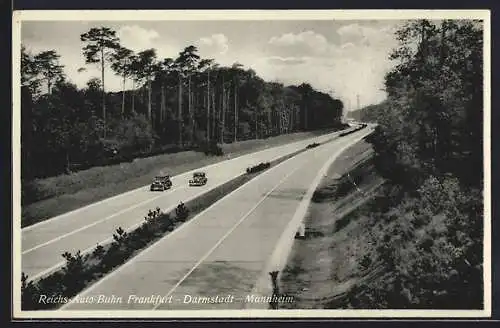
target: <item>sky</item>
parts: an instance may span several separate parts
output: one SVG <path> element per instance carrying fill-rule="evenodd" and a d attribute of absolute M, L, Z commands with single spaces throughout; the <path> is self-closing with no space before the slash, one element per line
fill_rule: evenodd
<path fill-rule="evenodd" d="M 100 77 L 99 65 L 86 63 L 82 53 L 83 44 L 79 36 L 93 27 L 107 26 L 116 31 L 122 45 L 137 52 L 155 47 L 159 58 L 175 58 L 182 49 L 189 45 L 196 45 L 202 58 L 212 58 L 221 65 L 231 65 L 236 62 L 253 69 L 266 81 L 277 81 L 287 85 L 308 82 L 316 89 L 328 93 L 342 100 L 349 111 L 358 107 L 358 94 L 360 107 L 381 102 L 387 96 L 383 90 L 384 75 L 393 65 L 388 57 L 392 49 L 397 46 L 393 31 L 404 22 L 395 20 L 302 20 L 286 21 L 282 20 L 254 21 L 225 21 L 24 21 L 21 26 L 21 43 L 33 54 L 46 50 L 56 50 L 61 56 L 60 63 L 65 66 L 65 75 L 79 87 L 84 87 L 91 77 Z M 105 77 L 107 91 L 121 91 L 121 79 L 108 68 Z"/>

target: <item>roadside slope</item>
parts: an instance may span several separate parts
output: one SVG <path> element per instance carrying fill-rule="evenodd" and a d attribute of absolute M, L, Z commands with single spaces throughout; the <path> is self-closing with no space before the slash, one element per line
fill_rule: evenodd
<path fill-rule="evenodd" d="M 344 153 L 330 168 L 328 172 L 316 190 L 305 220 L 306 232 L 304 239 L 296 239 L 286 267 L 280 278 L 280 293 L 294 298 L 293 302 L 279 304 L 279 308 L 300 309 L 314 309 L 329 308 L 330 302 L 343 294 L 358 282 L 366 278 L 366 272 L 360 271 L 359 263 L 363 260 L 369 249 L 364 236 L 370 229 L 361 221 L 353 220 L 358 208 L 370 200 L 376 193 L 383 180 L 374 173 L 370 161 L 372 150 L 369 144 L 364 141 L 360 141 Z"/>

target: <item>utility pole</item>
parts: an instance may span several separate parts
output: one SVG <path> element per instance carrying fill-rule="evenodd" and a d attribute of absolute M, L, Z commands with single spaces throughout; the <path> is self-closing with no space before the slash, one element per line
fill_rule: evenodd
<path fill-rule="evenodd" d="M 358 93 L 357 95 L 357 108 L 359 111 L 360 107 L 360 97 Z"/>

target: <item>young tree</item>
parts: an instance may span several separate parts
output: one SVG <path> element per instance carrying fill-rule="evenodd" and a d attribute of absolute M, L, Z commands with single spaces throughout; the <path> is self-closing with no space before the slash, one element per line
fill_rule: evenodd
<path fill-rule="evenodd" d="M 150 49 L 139 52 L 137 56 L 138 58 L 138 63 L 139 67 L 138 71 L 141 78 L 145 80 L 147 84 L 148 94 L 148 104 L 147 117 L 151 122 L 152 118 L 152 80 L 157 68 L 156 57 L 156 49 Z"/>
<path fill-rule="evenodd" d="M 191 79 L 193 75 L 197 72 L 199 64 L 200 57 L 197 53 L 198 49 L 194 46 L 188 46 L 180 53 L 176 61 L 183 75 L 187 78 L 188 86 L 188 109 L 190 124 L 190 142 L 194 144 L 194 139 L 195 123 L 193 110 L 192 105 L 192 100 Z"/>
<path fill-rule="evenodd" d="M 102 114 L 106 126 L 106 104 L 105 81 L 105 67 L 108 60 L 112 60 L 112 56 L 119 47 L 119 39 L 116 35 L 117 32 L 107 27 L 100 27 L 98 28 L 91 28 L 88 32 L 81 34 L 80 39 L 86 44 L 83 48 L 83 53 L 85 57 L 86 63 L 99 63 L 101 68 L 102 94 Z M 106 134 L 106 129 L 104 129 L 104 137 Z"/>
<path fill-rule="evenodd" d="M 211 83 L 210 78 L 210 73 L 214 68 L 214 60 L 212 59 L 204 59 L 200 61 L 199 66 L 199 70 L 203 72 L 206 72 L 207 76 L 207 94 L 206 117 L 206 142 L 208 143 L 210 140 L 210 117 L 211 113 L 210 110 L 211 94 L 210 87 Z"/>
<path fill-rule="evenodd" d="M 125 93 L 126 79 L 131 75 L 131 71 L 130 67 L 133 54 L 133 51 L 124 47 L 119 47 L 112 55 L 112 63 L 111 67 L 116 73 L 122 77 L 122 102 L 121 113 L 122 117 L 124 116 L 125 106 Z"/>
<path fill-rule="evenodd" d="M 131 109 L 132 113 L 136 113 L 135 106 L 135 102 L 136 88 L 141 84 L 142 80 L 142 73 L 141 71 L 139 59 L 137 55 L 132 55 L 130 58 L 130 64 L 128 68 L 130 77 L 132 81 L 132 86 L 131 99 L 132 104 Z"/>
<path fill-rule="evenodd" d="M 177 58 L 174 63 L 174 70 L 177 76 L 178 80 L 178 102 L 177 100 L 178 110 L 177 116 L 178 124 L 178 134 L 179 132 L 178 142 L 180 147 L 183 147 L 183 119 L 184 121 L 183 114 L 183 103 L 182 99 L 183 95 L 183 81 L 184 79 L 182 67 L 180 63 L 179 62 L 179 58 Z"/>
<path fill-rule="evenodd" d="M 64 75 L 63 70 L 64 66 L 59 64 L 59 60 L 60 56 L 55 50 L 51 50 L 47 51 L 44 51 L 34 56 L 34 60 L 39 72 L 43 77 L 43 79 L 47 85 L 47 93 L 50 94 L 51 93 L 53 84 L 57 81 L 63 79 Z"/>
<path fill-rule="evenodd" d="M 40 70 L 37 64 L 37 62 L 32 54 L 28 53 L 28 52 L 23 44 L 21 50 L 21 86 L 28 88 L 30 92 L 32 97 L 36 97 L 40 91 L 40 82 L 41 82 L 39 78 Z"/>
<path fill-rule="evenodd" d="M 238 141 L 237 140 L 238 131 L 239 119 L 238 96 L 239 79 L 243 72 L 242 67 L 244 66 L 239 63 L 234 63 L 231 68 L 231 74 L 233 78 L 233 83 L 234 91 L 233 95 L 234 101 L 234 142 Z"/>
<path fill-rule="evenodd" d="M 313 90 L 310 84 L 306 83 L 302 83 L 298 88 L 301 95 L 302 112 L 303 122 L 303 127 L 304 131 L 309 129 L 310 113 L 309 106 L 311 95 L 313 91 Z"/>
<path fill-rule="evenodd" d="M 158 64 L 157 71 L 155 79 L 160 85 L 160 89 L 161 93 L 160 97 L 160 124 L 166 119 L 167 113 L 167 91 L 168 85 L 171 80 L 173 73 L 175 69 L 174 60 L 171 58 L 165 58 Z"/>

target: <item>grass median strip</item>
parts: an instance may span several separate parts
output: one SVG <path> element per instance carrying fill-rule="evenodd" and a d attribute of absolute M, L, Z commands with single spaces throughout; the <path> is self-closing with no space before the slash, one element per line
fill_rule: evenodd
<path fill-rule="evenodd" d="M 311 144 L 310 144 L 306 147 L 307 149 L 314 148 L 320 145 L 319 143 L 313 143 Z"/>
<path fill-rule="evenodd" d="M 97 245 L 91 253 L 83 254 L 79 251 L 75 254 L 65 252 L 62 256 L 66 262 L 62 268 L 43 278 L 31 282 L 24 272 L 22 276 L 21 298 L 23 310 L 34 310 L 55 309 L 67 302 L 84 289 L 124 263 L 129 260 L 143 250 L 168 234 L 215 202 L 265 171 L 265 170 L 310 149 L 307 147 L 270 162 L 261 163 L 250 168 L 237 177 L 188 202 L 179 204 L 175 210 L 164 214 L 159 207 L 149 211 L 140 226 L 129 232 L 125 231 L 122 227 L 118 227 L 113 235 L 113 241 L 104 245 Z M 325 142 L 333 140 L 334 137 Z"/>
<path fill-rule="evenodd" d="M 367 127 L 367 124 L 361 124 L 358 128 L 344 132 L 340 133 L 339 137 L 340 136 L 344 136 L 354 133 L 363 129 Z"/>

